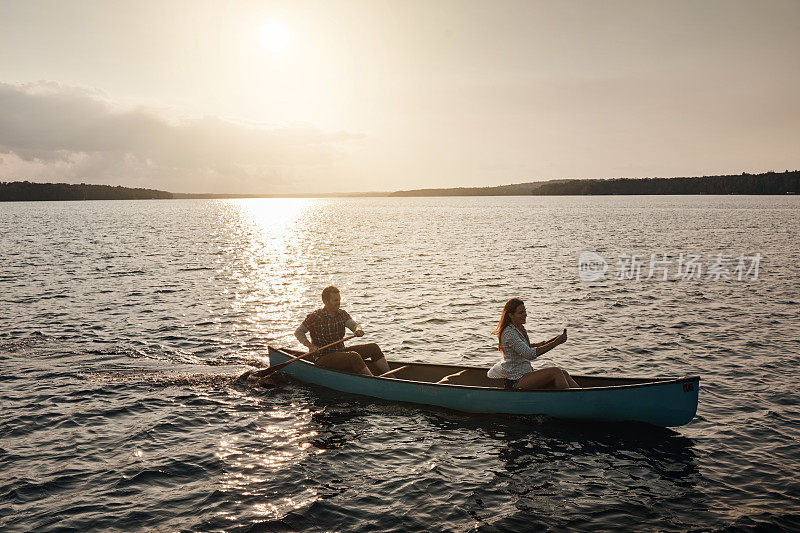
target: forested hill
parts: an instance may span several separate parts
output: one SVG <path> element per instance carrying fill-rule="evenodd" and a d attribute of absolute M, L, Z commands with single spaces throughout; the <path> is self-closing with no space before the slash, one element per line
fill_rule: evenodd
<path fill-rule="evenodd" d="M 800 193 L 800 171 L 788 171 L 781 173 L 770 172 L 761 174 L 722 175 L 714 176 L 667 178 L 631 178 L 558 180 L 479 188 L 426 189 L 393 192 L 390 196 L 453 196 L 504 195 L 643 195 L 748 194 L 752 195 Z"/>
<path fill-rule="evenodd" d="M 535 194 L 541 195 L 663 195 L 700 194 L 723 194 L 772 195 L 790 192 L 800 193 L 800 171 L 787 171 L 783 173 L 774 173 L 709 176 L 689 178 L 642 178 L 636 179 L 628 178 L 601 180 L 572 180 L 559 184 L 544 184 Z"/>
<path fill-rule="evenodd" d="M 550 180 L 552 181 L 522 183 L 518 184 L 484 187 L 468 187 L 450 188 L 424 189 L 397 191 L 389 194 L 391 196 L 404 196 L 408 197 L 417 196 L 517 196 L 538 194 L 538 190 L 545 185 L 558 185 L 564 183 L 569 180 Z"/>
<path fill-rule="evenodd" d="M 25 181 L 0 182 L 0 201 L 30 201 L 201 198 L 265 197 L 270 196 L 323 196 L 327 197 L 350 196 L 496 196 L 557 195 L 672 195 L 715 194 L 782 195 L 788 193 L 800 193 L 800 171 L 787 171 L 779 173 L 750 174 L 669 178 L 631 178 L 556 180 L 489 187 L 425 189 L 398 191 L 390 193 L 330 193 L 322 195 L 270 195 L 182 194 L 150 189 L 102 185 L 55 183 L 37 183 Z"/>
<path fill-rule="evenodd" d="M 14 182 L 0 182 L 0 201 L 53 201 L 76 200 L 106 200 L 129 199 L 173 199 L 172 193 L 156 190 L 140 188 L 130 188 L 118 186 L 83 184 L 51 183 L 36 183 L 25 181 L 18 181 Z"/>

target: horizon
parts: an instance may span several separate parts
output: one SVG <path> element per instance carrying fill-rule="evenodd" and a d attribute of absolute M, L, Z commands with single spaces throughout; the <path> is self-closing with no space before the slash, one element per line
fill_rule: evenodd
<path fill-rule="evenodd" d="M 461 2 L 321 1 L 213 3 L 169 0 L 122 5 L 96 1 L 3 3 L 0 11 L 0 181 L 88 183 L 172 191 L 182 194 L 349 194 L 431 189 L 494 187 L 551 180 L 732 175 L 798 168 L 796 146 L 800 144 L 800 73 L 795 65 L 800 52 L 800 3 L 783 1 L 707 3 L 685 2 Z"/>

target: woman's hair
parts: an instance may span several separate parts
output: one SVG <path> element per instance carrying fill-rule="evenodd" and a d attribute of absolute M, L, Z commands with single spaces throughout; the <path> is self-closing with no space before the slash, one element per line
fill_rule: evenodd
<path fill-rule="evenodd" d="M 520 305 L 525 303 L 521 300 L 516 298 L 512 298 L 508 300 L 504 306 L 498 326 L 491 334 L 498 336 L 498 350 L 502 350 L 500 342 L 500 335 L 505 328 L 511 321 L 510 315 L 516 312 Z"/>

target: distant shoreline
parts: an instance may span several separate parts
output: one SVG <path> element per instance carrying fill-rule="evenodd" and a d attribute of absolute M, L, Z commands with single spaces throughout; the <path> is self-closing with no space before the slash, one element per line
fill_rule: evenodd
<path fill-rule="evenodd" d="M 694 177 L 551 180 L 489 187 L 421 189 L 386 192 L 346 193 L 237 194 L 215 193 L 175 193 L 151 189 L 89 184 L 39 183 L 26 181 L 0 182 L 0 202 L 27 201 L 47 201 L 161 199 L 314 198 L 391 197 L 511 196 L 591 196 L 624 195 L 781 195 L 800 193 L 800 171 L 787 171 L 780 173 L 770 172 L 759 174 L 748 174 Z"/>

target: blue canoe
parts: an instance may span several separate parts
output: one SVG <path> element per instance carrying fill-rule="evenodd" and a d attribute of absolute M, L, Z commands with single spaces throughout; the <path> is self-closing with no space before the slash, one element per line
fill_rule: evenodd
<path fill-rule="evenodd" d="M 583 388 L 564 390 L 544 390 L 524 391 L 503 389 L 503 381 L 487 378 L 485 368 L 415 363 L 389 362 L 390 372 L 381 376 L 368 377 L 322 368 L 302 359 L 284 367 L 281 372 L 303 382 L 321 386 L 338 391 L 388 400 L 415 403 L 474 413 L 521 415 L 545 415 L 557 418 L 622 422 L 642 422 L 665 427 L 680 426 L 691 422 L 697 411 L 700 378 L 696 376 L 680 378 L 636 378 L 589 376 L 572 376 Z M 294 350 L 282 349 L 269 346 L 270 365 L 274 366 L 303 353 Z"/>

